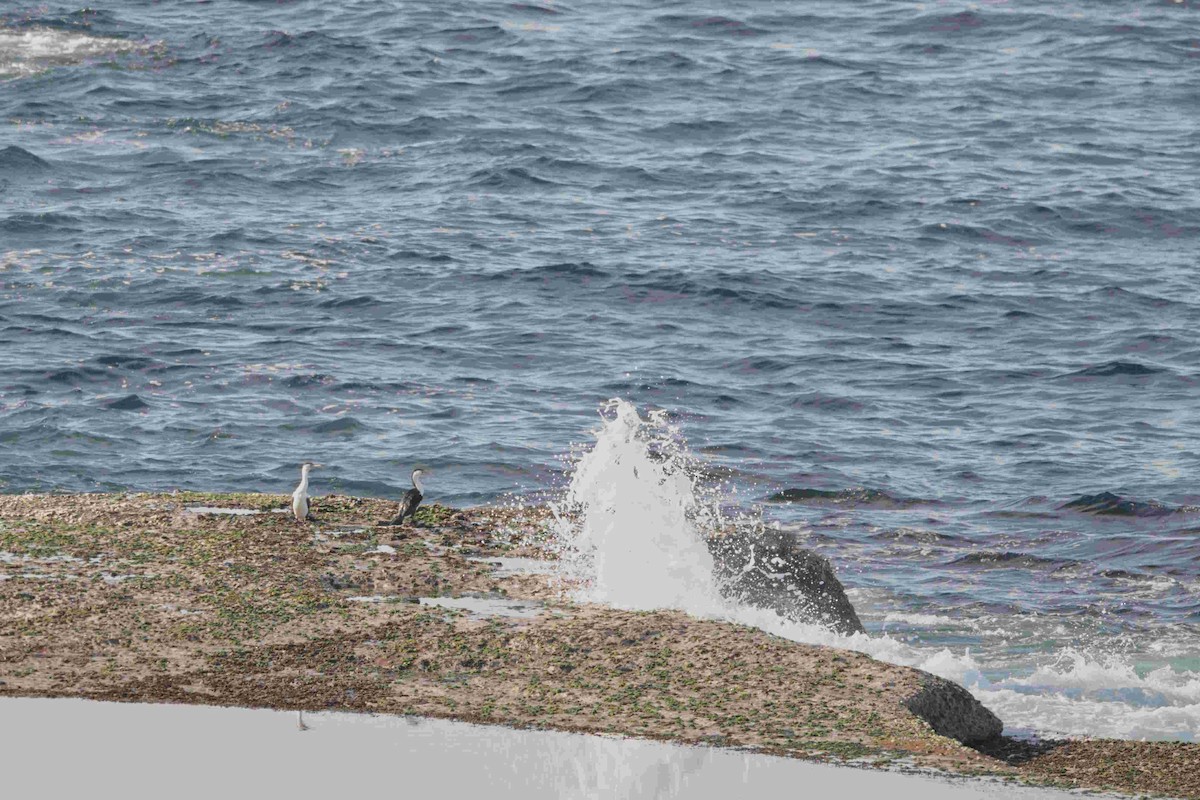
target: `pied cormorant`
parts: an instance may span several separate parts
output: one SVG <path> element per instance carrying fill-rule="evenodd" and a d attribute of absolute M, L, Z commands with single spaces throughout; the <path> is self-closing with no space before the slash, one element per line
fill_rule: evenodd
<path fill-rule="evenodd" d="M 308 496 L 308 483 L 310 470 L 323 465 L 311 462 L 305 462 L 301 468 L 301 479 L 292 496 L 292 511 L 295 518 L 298 522 L 305 522 L 309 517 L 310 506 Z"/>
<path fill-rule="evenodd" d="M 386 523 L 390 525 L 402 525 L 405 518 L 413 516 L 418 508 L 423 498 L 423 486 L 421 478 L 425 471 L 421 469 L 414 469 L 411 475 L 413 488 L 407 491 L 401 499 L 396 515 Z"/>

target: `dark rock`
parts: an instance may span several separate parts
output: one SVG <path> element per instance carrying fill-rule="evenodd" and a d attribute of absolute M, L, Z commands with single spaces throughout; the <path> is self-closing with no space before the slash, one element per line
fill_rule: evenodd
<path fill-rule="evenodd" d="M 928 723 L 935 733 L 954 739 L 969 746 L 986 742 L 1000 736 L 1003 729 L 1002 721 L 963 687 L 953 682 L 931 674 L 922 672 L 922 690 L 905 701 L 905 706 L 914 714 Z"/>
<path fill-rule="evenodd" d="M 707 539 L 707 545 L 714 559 L 717 582 L 724 596 L 748 605 L 769 609 L 790 620 L 824 625 L 839 633 L 848 634 L 865 631 L 828 559 L 798 545 L 793 537 L 781 531 L 766 530 L 758 533 L 734 532 Z"/>

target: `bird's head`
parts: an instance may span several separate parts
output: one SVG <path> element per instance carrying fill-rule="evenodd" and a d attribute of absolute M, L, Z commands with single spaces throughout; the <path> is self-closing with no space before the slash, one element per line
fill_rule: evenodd
<path fill-rule="evenodd" d="M 422 478 L 425 474 L 426 470 L 419 468 L 412 470 L 411 478 L 413 485 L 419 492 L 424 492 Z"/>
<path fill-rule="evenodd" d="M 302 465 L 302 473 L 308 473 L 312 469 L 322 467 L 323 465 L 319 463 L 311 462 L 304 462 Z"/>

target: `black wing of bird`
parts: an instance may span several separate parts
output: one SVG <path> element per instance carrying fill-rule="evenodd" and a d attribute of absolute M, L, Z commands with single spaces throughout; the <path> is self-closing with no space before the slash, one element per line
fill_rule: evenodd
<path fill-rule="evenodd" d="M 415 512 L 421 503 L 423 496 L 416 488 L 412 488 L 405 493 L 400 502 L 397 514 L 390 523 L 397 525 L 402 524 L 405 517 L 411 517 Z"/>

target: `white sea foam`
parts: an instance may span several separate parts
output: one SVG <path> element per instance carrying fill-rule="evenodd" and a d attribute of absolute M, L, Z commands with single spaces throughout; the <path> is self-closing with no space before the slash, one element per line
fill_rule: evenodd
<path fill-rule="evenodd" d="M 76 31 L 37 27 L 16 29 L 0 28 L 0 79 L 20 77 L 38 73 L 50 67 L 83 63 L 89 60 L 139 49 L 142 45 L 124 39 L 96 36 Z"/>
<path fill-rule="evenodd" d="M 1141 740 L 1173 740 L 1195 743 L 1200 720 L 1200 705 L 1146 707 L 1124 702 L 1077 699 L 1058 693 L 1025 694 L 1011 689 L 986 690 L 970 687 L 973 694 L 1005 721 L 1007 732 L 1034 732 L 1042 736 L 1066 735 Z"/>
<path fill-rule="evenodd" d="M 943 615 L 918 613 L 888 612 L 882 620 L 886 623 L 892 623 L 910 626 L 933 627 L 954 627 L 959 628 L 963 627 L 963 622 Z"/>
<path fill-rule="evenodd" d="M 703 532 L 718 524 L 732 524 L 718 515 L 719 497 L 709 496 L 694 478 L 697 462 L 663 412 L 642 419 L 630 403 L 615 399 L 604 405 L 595 445 L 578 460 L 565 499 L 555 506 L 559 552 L 567 574 L 579 588 L 579 599 L 635 609 L 678 608 L 700 617 L 717 618 L 751 625 L 795 641 L 851 649 L 891 663 L 919 668 L 965 685 L 1004 720 L 1009 730 L 1057 734 L 1192 740 L 1200 726 L 1200 673 L 1163 667 L 1148 672 L 1136 670 L 1128 659 L 1069 651 L 1027 673 L 989 680 L 985 673 L 1012 672 L 979 663 L 969 651 L 914 646 L 885 635 L 840 635 L 821 626 L 793 623 L 768 610 L 732 604 L 721 598 L 714 583 L 711 557 L 702 540 Z M 918 626 L 963 625 L 951 617 L 933 614 L 890 614 L 884 619 Z"/>

